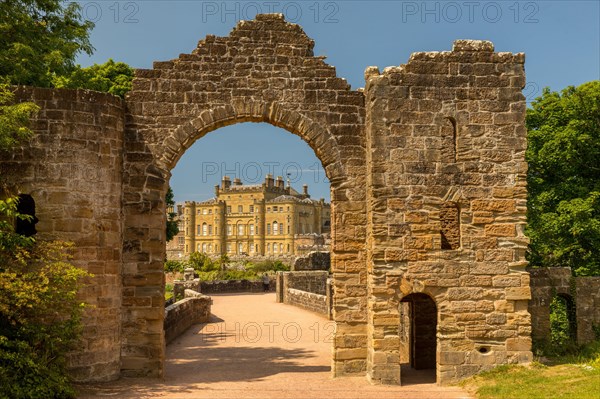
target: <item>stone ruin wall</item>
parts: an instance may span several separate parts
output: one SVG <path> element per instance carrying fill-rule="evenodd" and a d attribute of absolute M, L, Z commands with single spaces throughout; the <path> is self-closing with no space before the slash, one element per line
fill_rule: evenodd
<path fill-rule="evenodd" d="M 28 88 L 18 88 L 15 94 L 18 101 L 32 101 L 42 108 L 31 126 L 35 134 L 29 145 L 9 154 L 0 154 L 0 176 L 20 193 L 31 195 L 35 199 L 38 236 L 47 239 L 57 239 L 72 242 L 73 263 L 92 274 L 80 292 L 80 298 L 89 304 L 83 318 L 83 338 L 78 345 L 78 351 L 68 358 L 72 376 L 80 381 L 116 379 L 120 374 L 120 350 L 121 340 L 119 319 L 123 302 L 121 291 L 122 217 L 121 213 L 123 138 L 125 106 L 122 100 L 111 95 L 83 90 Z"/>
<path fill-rule="evenodd" d="M 32 99 L 43 108 L 35 123 L 36 139 L 23 151 L 1 160 L 2 175 L 36 200 L 40 234 L 74 241 L 74 262 L 95 274 L 80 295 L 95 307 L 88 309 L 81 351 L 69 359 L 77 380 L 107 380 L 122 376 L 162 376 L 164 363 L 164 313 L 165 195 L 171 170 L 187 148 L 205 134 L 220 127 L 239 122 L 265 122 L 285 128 L 307 142 L 321 160 L 332 185 L 332 229 L 333 317 L 337 325 L 333 354 L 333 375 L 367 374 L 374 383 L 400 383 L 400 369 L 399 308 L 401 300 L 410 293 L 425 293 L 435 300 L 438 312 L 437 383 L 445 384 L 501 363 L 530 362 L 529 275 L 524 271 L 525 175 L 524 81 L 523 54 L 495 53 L 489 42 L 458 41 L 451 52 L 413 54 L 406 65 L 385 70 L 367 69 L 365 92 L 355 91 L 312 51 L 314 44 L 297 25 L 287 23 L 279 15 L 259 15 L 255 21 L 241 21 L 228 38 L 208 36 L 197 49 L 172 61 L 155 63 L 152 70 L 137 70 L 133 89 L 124 102 L 107 94 L 71 90 L 19 89 L 18 99 Z M 492 350 L 484 356 L 477 350 L 484 345 Z"/>
<path fill-rule="evenodd" d="M 555 267 L 551 268 L 530 268 L 532 297 L 529 303 L 529 310 L 532 320 L 532 339 L 537 340 L 545 340 L 550 338 L 550 304 L 555 295 L 560 295 L 569 299 L 575 307 L 575 316 L 576 339 L 578 344 L 588 343 L 598 338 L 594 330 L 595 328 L 600 329 L 600 277 L 573 277 L 570 267 Z"/>
<path fill-rule="evenodd" d="M 206 36 L 190 54 L 182 54 L 175 60 L 154 63 L 153 69 L 136 71 L 133 88 L 126 99 L 129 112 L 125 136 L 124 201 L 124 239 L 123 289 L 133 293 L 136 298 L 153 303 L 160 300 L 162 267 L 164 256 L 164 198 L 171 170 L 188 147 L 208 132 L 230 124 L 245 122 L 267 122 L 299 136 L 313 149 L 320 160 L 331 183 L 333 224 L 332 233 L 332 270 L 335 275 L 338 334 L 346 337 L 349 347 L 341 340 L 334 350 L 339 361 L 333 365 L 335 375 L 364 372 L 366 359 L 354 347 L 354 342 L 366 342 L 366 299 L 363 288 L 366 284 L 365 255 L 366 226 L 365 193 L 366 179 L 364 120 L 364 97 L 361 92 L 353 91 L 345 80 L 337 77 L 335 69 L 313 53 L 314 43 L 298 25 L 286 23 L 281 15 L 258 15 L 254 21 L 241 21 L 227 37 Z M 133 304 L 123 309 L 123 335 L 128 338 L 122 349 L 124 375 L 161 375 L 164 345 L 159 324 L 163 312 L 159 307 Z"/>
<path fill-rule="evenodd" d="M 530 297 L 529 281 L 524 254 L 528 242 L 524 234 L 526 202 L 525 160 L 526 134 L 524 123 L 526 104 L 521 91 L 525 83 L 523 54 L 495 53 L 491 42 L 458 41 L 451 52 L 413 53 L 406 65 L 385 69 L 382 74 L 374 67 L 365 72 L 368 202 L 368 318 L 369 340 L 366 344 L 368 376 L 374 382 L 391 383 L 400 380 L 398 324 L 400 299 L 412 293 L 425 293 L 435 300 L 438 309 L 437 366 L 437 383 L 450 383 L 501 363 L 526 363 L 531 361 L 531 327 L 527 304 Z M 447 203 L 458 209 L 458 220 L 448 224 Z M 454 234 L 442 233 L 453 225 L 461 227 Z M 443 245 L 445 234 L 449 245 Z"/>

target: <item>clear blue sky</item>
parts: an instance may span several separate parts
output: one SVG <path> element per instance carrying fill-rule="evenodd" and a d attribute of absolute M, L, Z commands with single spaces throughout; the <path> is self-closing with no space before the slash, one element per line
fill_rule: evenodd
<path fill-rule="evenodd" d="M 528 85 L 523 92 L 529 101 L 539 95 L 543 86 L 556 90 L 600 78 L 600 1 L 366 1 L 163 1 L 100 1 L 81 2 L 86 17 L 96 23 L 91 39 L 96 51 L 92 57 L 79 57 L 82 66 L 105 62 L 109 57 L 138 68 L 150 68 L 154 60 L 169 60 L 192 51 L 200 40 L 208 34 L 226 36 L 240 19 L 252 19 L 257 12 L 283 12 L 288 20 L 300 24 L 308 35 L 315 40 L 315 55 L 326 55 L 328 63 L 336 67 L 338 76 L 346 78 L 354 89 L 364 85 L 363 72 L 368 65 L 383 67 L 405 63 L 412 52 L 450 50 L 454 39 L 483 39 L 493 41 L 496 51 L 525 52 Z M 270 170 L 277 175 L 290 173 L 296 188 L 306 182 L 313 197 L 329 199 L 329 187 L 322 171 L 317 171 L 318 161 L 311 149 L 295 135 L 269 125 L 244 123 L 217 130 L 198 141 L 189 149 L 173 171 L 172 185 L 177 201 L 209 199 L 221 174 L 238 175 L 248 182 L 261 181 Z M 246 155 L 251 149 L 254 155 Z"/>

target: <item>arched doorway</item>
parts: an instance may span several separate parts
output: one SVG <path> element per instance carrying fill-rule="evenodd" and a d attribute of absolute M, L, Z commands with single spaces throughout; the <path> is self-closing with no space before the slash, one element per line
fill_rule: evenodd
<path fill-rule="evenodd" d="M 433 371 L 433 373 L 421 373 L 419 380 L 421 382 L 435 382 L 436 357 L 437 339 L 437 308 L 433 299 L 427 295 L 422 293 L 413 293 L 403 298 L 400 304 L 400 315 L 401 361 L 403 364 L 403 374 L 412 370 L 424 370 Z M 404 384 L 407 378 L 403 375 L 402 380 Z M 433 381 L 429 380 L 433 377 Z"/>

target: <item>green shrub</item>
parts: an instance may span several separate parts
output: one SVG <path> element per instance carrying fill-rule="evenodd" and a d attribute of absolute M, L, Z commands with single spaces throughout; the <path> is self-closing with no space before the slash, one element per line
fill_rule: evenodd
<path fill-rule="evenodd" d="M 169 273 L 178 272 L 183 272 L 186 266 L 187 265 L 183 262 L 174 260 L 167 260 L 165 263 L 164 268 L 165 272 Z"/>
<path fill-rule="evenodd" d="M 0 397 L 21 398 L 64 398 L 73 397 L 74 393 L 66 373 L 66 354 L 73 349 L 81 330 L 80 320 L 83 306 L 77 299 L 78 283 L 87 273 L 68 263 L 68 243 L 39 241 L 16 234 L 9 220 L 16 217 L 16 200 L 0 200 Z"/>
<path fill-rule="evenodd" d="M 197 272 L 208 272 L 218 270 L 220 269 L 220 265 L 216 262 L 212 261 L 209 256 L 204 253 L 200 252 L 194 252 L 190 254 L 187 264 L 187 267 L 191 267 Z"/>
<path fill-rule="evenodd" d="M 257 274 L 261 274 L 266 272 L 275 271 L 289 271 L 291 268 L 279 260 L 271 261 L 270 259 L 265 261 L 256 263 L 250 263 L 246 265 L 246 269 L 254 272 Z"/>

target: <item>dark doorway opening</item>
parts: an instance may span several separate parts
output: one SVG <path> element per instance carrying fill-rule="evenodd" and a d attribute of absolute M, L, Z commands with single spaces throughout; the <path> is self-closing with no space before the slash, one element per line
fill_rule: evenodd
<path fill-rule="evenodd" d="M 24 194 L 20 194 L 18 197 L 17 212 L 21 215 L 28 216 L 25 218 L 17 218 L 15 228 L 15 233 L 28 237 L 30 237 L 36 234 L 37 232 L 35 225 L 39 221 L 35 214 L 35 202 L 31 195 Z"/>
<path fill-rule="evenodd" d="M 402 384 L 429 383 L 435 382 L 437 334 L 437 308 L 435 303 L 427 294 L 415 293 L 403 298 L 400 305 L 401 321 L 400 335 L 401 339 Z"/>

